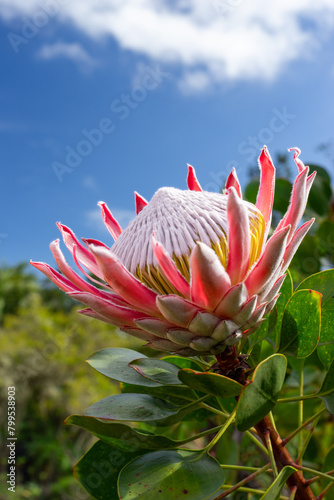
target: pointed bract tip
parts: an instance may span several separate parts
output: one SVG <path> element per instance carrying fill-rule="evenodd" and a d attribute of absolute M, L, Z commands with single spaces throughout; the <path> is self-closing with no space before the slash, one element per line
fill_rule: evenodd
<path fill-rule="evenodd" d="M 134 191 L 135 199 L 136 214 L 138 215 L 148 204 L 148 201 L 136 191 Z"/>
<path fill-rule="evenodd" d="M 189 164 L 187 164 L 188 168 L 187 181 L 187 183 L 189 190 L 194 191 L 202 191 L 200 184 L 197 179 L 194 167 Z"/>

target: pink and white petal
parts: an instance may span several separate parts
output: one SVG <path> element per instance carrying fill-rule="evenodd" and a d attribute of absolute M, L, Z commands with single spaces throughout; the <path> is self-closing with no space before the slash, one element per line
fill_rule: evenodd
<path fill-rule="evenodd" d="M 30 264 L 40 271 L 52 282 L 60 289 L 65 292 L 80 291 L 78 287 L 68 279 L 58 272 L 53 269 L 52 267 L 47 264 L 42 262 L 38 262 L 30 261 Z"/>
<path fill-rule="evenodd" d="M 121 227 L 115 218 L 112 214 L 107 205 L 105 202 L 99 202 L 98 205 L 101 208 L 102 218 L 105 225 L 115 241 L 121 233 L 122 232 L 122 228 Z"/>
<path fill-rule="evenodd" d="M 284 264 L 283 265 L 283 273 L 288 268 L 292 259 L 303 239 L 313 224 L 315 219 L 313 217 L 311 220 L 303 224 L 296 232 L 287 247 L 284 254 L 283 259 Z"/>
<path fill-rule="evenodd" d="M 212 314 L 205 312 L 198 312 L 188 326 L 188 330 L 193 333 L 200 336 L 210 336 L 213 331 L 217 325 L 221 320 L 220 318 Z"/>
<path fill-rule="evenodd" d="M 171 329 L 174 325 L 166 321 L 154 318 L 141 318 L 133 322 L 140 328 L 150 333 L 151 333 L 160 338 L 167 338 L 167 330 Z"/>
<path fill-rule="evenodd" d="M 248 292 L 250 296 L 261 293 L 266 284 L 270 281 L 282 262 L 283 256 L 285 251 L 290 230 L 290 226 L 282 228 L 280 231 L 274 233 L 267 243 L 264 251 L 262 255 L 250 272 L 245 282 Z"/>
<path fill-rule="evenodd" d="M 250 328 L 246 329 L 248 330 L 243 331 L 243 335 L 242 333 L 243 338 L 246 338 L 255 332 L 266 319 L 264 318 L 263 317 L 260 321 Z"/>
<path fill-rule="evenodd" d="M 274 196 L 275 184 L 275 174 L 276 170 L 266 146 L 264 146 L 260 155 L 259 160 L 259 165 L 261 172 L 260 185 L 258 195 L 257 194 L 256 206 L 260 211 L 264 217 L 265 225 L 265 231 L 264 240 L 265 242 L 270 228 L 272 213 Z"/>
<path fill-rule="evenodd" d="M 80 290 L 92 293 L 102 297 L 106 296 L 102 291 L 92 285 L 81 278 L 70 266 L 67 262 L 59 246 L 59 240 L 57 239 L 50 244 L 50 248 L 58 267 L 63 274 L 65 276 Z M 73 251 L 75 247 L 74 245 Z"/>
<path fill-rule="evenodd" d="M 142 311 L 155 315 L 159 312 L 156 306 L 156 300 L 157 294 L 148 288 L 131 274 L 123 265 L 111 251 L 105 248 L 91 245 L 91 250 L 100 268 L 104 278 L 119 295 L 130 304 Z"/>
<path fill-rule="evenodd" d="M 307 201 L 307 193 L 306 186 L 309 168 L 307 166 L 304 170 L 299 173 L 294 183 L 291 198 L 290 204 L 287 211 L 285 215 L 277 227 L 274 234 L 284 227 L 291 225 L 291 231 L 288 239 L 288 243 L 292 238 L 294 233 L 304 213 Z"/>
<path fill-rule="evenodd" d="M 210 337 L 196 337 L 198 338 L 194 338 L 190 344 L 190 347 L 196 351 L 202 352 L 206 352 L 213 348 L 217 345 L 217 341 Z"/>
<path fill-rule="evenodd" d="M 312 186 L 317 173 L 317 171 L 314 171 L 312 174 L 307 177 L 306 186 L 306 199 L 308 199 L 309 193 Z"/>
<path fill-rule="evenodd" d="M 236 331 L 237 331 L 239 327 L 234 321 L 230 320 L 222 320 L 217 326 L 211 336 L 216 340 L 216 341 L 221 342 L 225 341 L 228 337 Z"/>
<path fill-rule="evenodd" d="M 77 310 L 78 313 L 88 317 L 90 317 L 94 319 L 97 319 L 106 323 L 112 325 L 116 327 L 121 327 L 125 326 L 121 323 L 118 323 L 107 318 L 102 316 L 92 309 L 90 308 L 84 308 L 86 309 Z"/>
<path fill-rule="evenodd" d="M 161 243 L 157 241 L 153 234 L 152 239 L 152 245 L 155 256 L 162 270 L 166 277 L 177 291 L 183 296 L 190 299 L 190 288 L 189 284 L 186 280 L 181 274 L 177 268 L 173 260 L 165 248 L 163 247 Z"/>
<path fill-rule="evenodd" d="M 229 250 L 227 268 L 227 272 L 230 277 L 232 285 L 241 282 L 244 278 L 248 270 L 250 255 L 250 245 L 251 241 L 250 232 L 250 228 L 247 209 L 238 196 L 234 187 L 230 187 L 228 191 L 227 207 L 228 231 L 228 242 Z"/>
<path fill-rule="evenodd" d="M 151 341 L 145 346 L 153 348 L 157 350 L 168 351 L 174 351 L 177 349 L 177 345 L 174 343 L 166 339 L 156 339 L 158 340 Z"/>
<path fill-rule="evenodd" d="M 289 152 L 294 151 L 293 158 L 297 166 L 299 172 L 303 171 L 306 168 L 303 162 L 298 158 L 300 155 L 301 151 L 299 148 L 295 147 L 287 149 Z"/>
<path fill-rule="evenodd" d="M 190 342 L 197 336 L 195 334 L 187 330 L 173 329 L 167 331 L 167 338 L 174 343 L 179 345 L 182 346 L 189 346 Z"/>
<path fill-rule="evenodd" d="M 64 243 L 69 250 L 73 255 L 73 248 L 76 244 L 77 250 L 77 256 L 80 263 L 96 276 L 103 279 L 103 277 L 94 257 L 90 251 L 82 245 L 76 237 L 71 229 L 57 221 L 57 225 L 63 237 Z"/>
<path fill-rule="evenodd" d="M 237 325 L 241 326 L 245 324 L 251 317 L 254 312 L 258 302 L 258 297 L 259 296 L 255 295 L 249 299 L 241 309 L 239 313 L 233 318 L 233 320 Z"/>
<path fill-rule="evenodd" d="M 173 295 L 169 294 L 171 295 L 159 296 L 157 297 L 156 302 L 159 310 L 166 320 L 175 325 L 183 327 L 187 327 L 190 322 L 194 317 L 200 309 L 197 306 L 190 302 L 177 295 Z"/>
<path fill-rule="evenodd" d="M 134 320 L 143 317 L 143 313 L 139 311 L 114 304 L 106 300 L 89 293 L 85 292 L 68 292 L 68 295 L 80 302 L 81 302 L 98 313 L 100 315 L 112 321 L 115 320 L 118 324 L 129 325 L 134 325 Z"/>
<path fill-rule="evenodd" d="M 233 346 L 234 345 L 241 340 L 243 335 L 241 330 L 237 330 L 232 334 L 225 340 L 225 344 L 229 346 Z"/>
<path fill-rule="evenodd" d="M 141 340 L 146 341 L 150 341 L 148 342 L 159 340 L 155 336 L 145 331 L 139 329 L 128 327 L 122 327 L 121 330 L 126 333 Z"/>
<path fill-rule="evenodd" d="M 190 288 L 192 301 L 200 307 L 210 310 L 215 308 L 230 288 L 231 284 L 230 278 L 213 249 L 212 249 L 202 242 L 198 242 L 192 251 L 189 262 L 191 279 Z"/>
<path fill-rule="evenodd" d="M 97 246 L 101 246 L 108 249 L 110 248 L 105 244 L 102 242 L 98 240 L 90 238 L 81 238 L 84 243 L 85 243 L 89 250 L 89 246 L 93 244 Z"/>
<path fill-rule="evenodd" d="M 137 216 L 148 204 L 148 201 L 138 193 L 136 191 L 134 192 L 135 196 L 135 202 L 136 212 Z"/>
<path fill-rule="evenodd" d="M 197 354 L 198 353 L 189 347 L 185 347 L 181 349 L 174 349 L 174 353 L 180 356 L 190 357 L 191 356 L 196 356 Z"/>
<path fill-rule="evenodd" d="M 227 293 L 218 305 L 214 311 L 214 314 L 223 318 L 230 319 L 235 317 L 240 311 L 246 302 L 248 298 L 247 289 L 244 283 L 240 283 L 233 286 Z"/>
<path fill-rule="evenodd" d="M 258 298 L 263 302 L 270 302 L 273 298 L 279 291 L 287 275 L 285 274 L 278 278 L 270 289 L 269 292 L 266 290 L 265 294 L 260 294 L 262 295 Z"/>
<path fill-rule="evenodd" d="M 273 297 L 271 301 L 267 304 L 265 309 L 264 316 L 266 316 L 274 307 L 275 306 L 278 299 L 281 294 L 279 292 L 277 295 Z"/>
<path fill-rule="evenodd" d="M 267 304 L 266 302 L 261 304 L 255 309 L 255 310 L 250 319 L 243 325 L 243 329 L 246 328 L 250 328 L 259 322 L 262 318 L 264 316 Z"/>
<path fill-rule="evenodd" d="M 194 167 L 188 164 L 188 168 L 187 183 L 189 190 L 196 191 L 202 191 L 200 184 L 197 179 Z"/>
<path fill-rule="evenodd" d="M 242 193 L 240 184 L 237 175 L 236 170 L 237 169 L 233 168 L 226 181 L 226 183 L 225 187 L 227 190 L 232 187 L 234 187 L 239 198 L 242 198 Z"/>

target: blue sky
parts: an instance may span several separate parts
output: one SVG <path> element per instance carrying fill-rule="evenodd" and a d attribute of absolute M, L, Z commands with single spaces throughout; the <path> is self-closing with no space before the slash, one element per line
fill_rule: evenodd
<path fill-rule="evenodd" d="M 318 145 L 333 140 L 334 50 L 334 3 L 328 0 L 290 2 L 283 0 L 276 5 L 260 0 L 249 3 L 244 0 L 159 0 L 81 0 L 0 0 L 1 69 L 0 88 L 0 180 L 2 188 L 2 218 L 0 226 L 0 260 L 10 265 L 31 259 L 53 262 L 48 244 L 59 236 L 55 223 L 59 220 L 73 229 L 78 236 L 97 238 L 111 245 L 112 240 L 100 221 L 97 201 L 104 200 L 124 226 L 134 214 L 134 189 L 149 200 L 160 186 L 186 187 L 186 163 L 192 164 L 204 189 L 218 191 L 232 166 L 236 166 L 240 181 L 245 186 L 249 166 L 254 165 L 261 146 L 266 143 L 272 156 L 293 146 L 301 147 L 304 162 L 318 162 L 333 170 L 333 161 L 318 150 Z"/>

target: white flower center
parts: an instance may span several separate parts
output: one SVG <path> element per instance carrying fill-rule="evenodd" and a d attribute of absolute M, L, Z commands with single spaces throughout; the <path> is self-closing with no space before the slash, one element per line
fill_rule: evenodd
<path fill-rule="evenodd" d="M 197 241 L 201 241 L 214 249 L 225 268 L 227 259 L 228 247 L 227 195 L 202 191 L 186 191 L 165 187 L 158 190 L 148 204 L 136 217 L 121 234 L 111 249 L 130 272 L 137 276 L 150 287 L 162 293 L 176 293 L 161 275 L 158 264 L 153 251 L 151 240 L 154 231 L 156 238 L 170 254 L 184 277 L 189 281 L 189 256 Z M 256 245 L 252 244 L 254 258 L 257 253 L 256 248 L 263 233 L 264 224 L 262 215 L 253 204 L 243 201 L 248 209 L 251 233 L 255 236 L 251 238 Z"/>

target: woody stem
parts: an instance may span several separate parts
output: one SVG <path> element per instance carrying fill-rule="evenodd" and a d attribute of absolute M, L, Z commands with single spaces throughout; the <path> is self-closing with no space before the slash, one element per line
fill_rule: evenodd
<path fill-rule="evenodd" d="M 255 427 L 264 444 L 266 444 L 266 436 L 269 435 L 274 455 L 278 469 L 280 470 L 285 466 L 289 465 L 293 467 L 296 465 L 278 433 L 275 429 L 268 415 L 255 426 Z M 296 489 L 295 500 L 317 500 L 300 471 L 295 471 L 286 482 L 291 490 Z"/>

